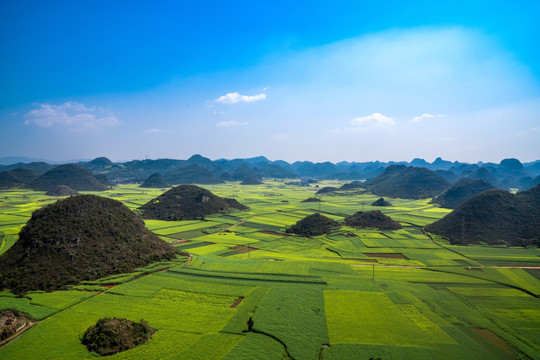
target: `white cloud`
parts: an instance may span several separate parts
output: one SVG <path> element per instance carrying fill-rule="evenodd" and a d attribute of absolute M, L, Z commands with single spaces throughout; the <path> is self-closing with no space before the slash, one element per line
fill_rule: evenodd
<path fill-rule="evenodd" d="M 32 110 L 25 115 L 25 125 L 34 124 L 40 127 L 45 127 L 62 126 L 74 130 L 82 131 L 91 130 L 95 130 L 110 126 L 120 125 L 120 121 L 112 114 L 101 108 L 94 107 L 88 108 L 84 104 L 76 102 L 67 102 L 61 105 L 39 104 L 39 108 Z"/>
<path fill-rule="evenodd" d="M 216 124 L 217 127 L 233 128 L 234 127 L 245 126 L 249 124 L 246 122 L 242 122 L 234 120 L 230 120 L 232 121 L 223 121 Z"/>
<path fill-rule="evenodd" d="M 145 134 L 156 134 L 162 132 L 162 130 L 160 129 L 154 128 L 150 128 L 152 129 L 147 129 L 142 132 Z"/>
<path fill-rule="evenodd" d="M 354 125 L 357 125 L 363 128 L 379 127 L 386 128 L 392 127 L 396 122 L 391 118 L 381 114 L 382 113 L 374 113 L 370 115 L 363 117 L 359 117 L 351 120 L 350 123 Z"/>
<path fill-rule="evenodd" d="M 446 116 L 446 114 L 438 114 L 434 115 L 432 114 L 426 113 L 419 116 L 414 117 L 411 121 L 414 122 L 420 122 L 426 119 L 441 118 L 445 118 Z"/>
<path fill-rule="evenodd" d="M 234 104 L 239 103 L 246 102 L 250 103 L 266 99 L 266 94 L 262 93 L 257 95 L 250 96 L 246 95 L 242 95 L 237 92 L 233 92 L 235 93 L 229 93 L 225 95 L 221 96 L 215 100 L 215 102 L 227 104 Z"/>
<path fill-rule="evenodd" d="M 419 122 L 425 119 L 431 119 L 435 117 L 435 116 L 431 114 L 426 113 L 419 116 L 414 117 L 412 120 L 412 122 Z"/>

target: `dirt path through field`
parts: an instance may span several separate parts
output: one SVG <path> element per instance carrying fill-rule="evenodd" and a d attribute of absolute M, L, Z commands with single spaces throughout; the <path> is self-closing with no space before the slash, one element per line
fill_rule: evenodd
<path fill-rule="evenodd" d="M 250 220 L 256 216 L 257 215 L 252 215 L 252 216 L 235 224 L 234 224 L 227 228 L 221 230 L 216 233 L 218 233 L 222 232 L 227 231 Z"/>
<path fill-rule="evenodd" d="M 471 258 L 452 249 L 448 248 L 443 245 L 442 245 L 439 243 L 434 242 L 431 236 L 425 229 L 425 227 L 422 227 L 421 229 L 425 236 L 427 236 L 431 242 L 437 245 L 446 250 L 461 256 L 472 262 L 476 263 L 478 266 L 483 267 L 484 267 L 484 265 L 477 261 Z"/>

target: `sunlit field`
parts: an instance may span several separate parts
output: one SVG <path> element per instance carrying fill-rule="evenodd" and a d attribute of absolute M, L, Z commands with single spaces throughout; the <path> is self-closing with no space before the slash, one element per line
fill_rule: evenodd
<path fill-rule="evenodd" d="M 0 347 L 0 359 L 83 359 L 96 357 L 79 341 L 87 328 L 102 317 L 124 317 L 134 321 L 145 320 L 158 331 L 147 344 L 107 357 L 111 359 L 399 359 L 540 359 L 540 251 L 536 248 L 512 248 L 488 246 L 454 246 L 443 238 L 424 233 L 422 227 L 441 218 L 451 211 L 430 205 L 430 200 L 389 199 L 391 207 L 374 207 L 369 205 L 380 197 L 359 189 L 319 196 L 322 202 L 301 202 L 315 195 L 317 188 L 286 185 L 280 181 L 265 181 L 264 185 L 242 186 L 237 183 L 203 186 L 217 195 L 235 198 L 250 209 L 222 215 L 207 216 L 204 220 L 172 221 L 146 220 L 146 227 L 183 252 L 175 261 L 154 264 L 131 273 L 112 276 L 51 293 L 31 292 L 19 298 L 7 291 L 0 292 L 0 309 L 17 309 L 28 314 L 36 323 L 16 339 Z M 384 231 L 343 226 L 327 235 L 307 238 L 285 233 L 286 228 L 308 215 L 318 212 L 339 222 L 358 211 L 380 210 L 403 225 L 401 230 Z M 57 200 L 38 192 L 27 190 L 5 190 L 0 193 L 0 255 L 17 241 L 17 234 L 35 210 Z M 95 194 L 119 200 L 136 212 L 139 207 L 168 189 L 142 189 L 135 185 L 121 185 L 104 192 Z M 320 182 L 318 186 L 336 185 L 336 182 Z"/>

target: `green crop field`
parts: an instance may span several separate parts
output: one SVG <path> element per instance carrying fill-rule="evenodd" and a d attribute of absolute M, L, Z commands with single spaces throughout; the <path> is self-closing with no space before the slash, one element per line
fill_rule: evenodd
<path fill-rule="evenodd" d="M 47 293 L 36 291 L 19 298 L 8 291 L 0 291 L 0 310 L 15 309 L 29 314 L 35 324 L 14 340 L 0 346 L 0 359 L 83 359 L 96 358 L 79 341 L 87 328 L 103 317 L 124 317 L 134 321 L 144 320 L 157 330 L 148 343 L 109 357 L 113 359 L 389 359 L 540 359 L 540 251 L 536 248 L 510 248 L 494 246 L 456 246 L 437 236 L 427 237 L 421 227 L 445 216 L 451 210 L 435 207 L 429 200 L 389 199 L 393 206 L 381 208 L 369 205 L 379 196 L 360 192 L 324 194 L 321 202 L 301 202 L 314 195 L 316 188 L 285 185 L 284 181 L 265 181 L 262 185 L 244 186 L 234 183 L 204 186 L 218 196 L 233 197 L 250 208 L 228 214 L 207 216 L 204 220 L 171 221 L 145 220 L 146 227 L 188 255 L 126 273 L 86 282 L 62 291 Z M 19 189 L 0 191 L 0 254 L 4 253 L 17 241 L 19 232 L 35 210 L 58 200 L 41 192 Z M 285 233 L 287 228 L 306 216 L 318 212 L 339 222 L 360 210 L 380 210 L 404 226 L 399 230 L 358 229 L 344 226 L 325 235 L 308 238 Z M 142 189 L 135 185 L 120 185 L 106 191 L 92 193 L 121 201 L 133 210 L 162 193 L 166 189 Z M 318 186 L 340 186 L 341 182 L 323 181 Z"/>

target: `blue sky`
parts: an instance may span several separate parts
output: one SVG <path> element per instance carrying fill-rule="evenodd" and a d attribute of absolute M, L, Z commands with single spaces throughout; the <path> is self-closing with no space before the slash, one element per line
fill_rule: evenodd
<path fill-rule="evenodd" d="M 106 156 L 116 161 L 146 158 L 186 158 L 197 152 L 213 159 L 264 155 L 271 159 L 325 161 L 409 160 L 419 156 L 431 162 L 435 157 L 463 161 L 497 161 L 513 156 L 525 161 L 540 160 L 540 24 L 540 3 L 533 1 L 342 1 L 194 2 L 22 1 L 3 1 L 0 5 L 0 133 L 0 157 L 15 155 L 64 160 Z"/>

